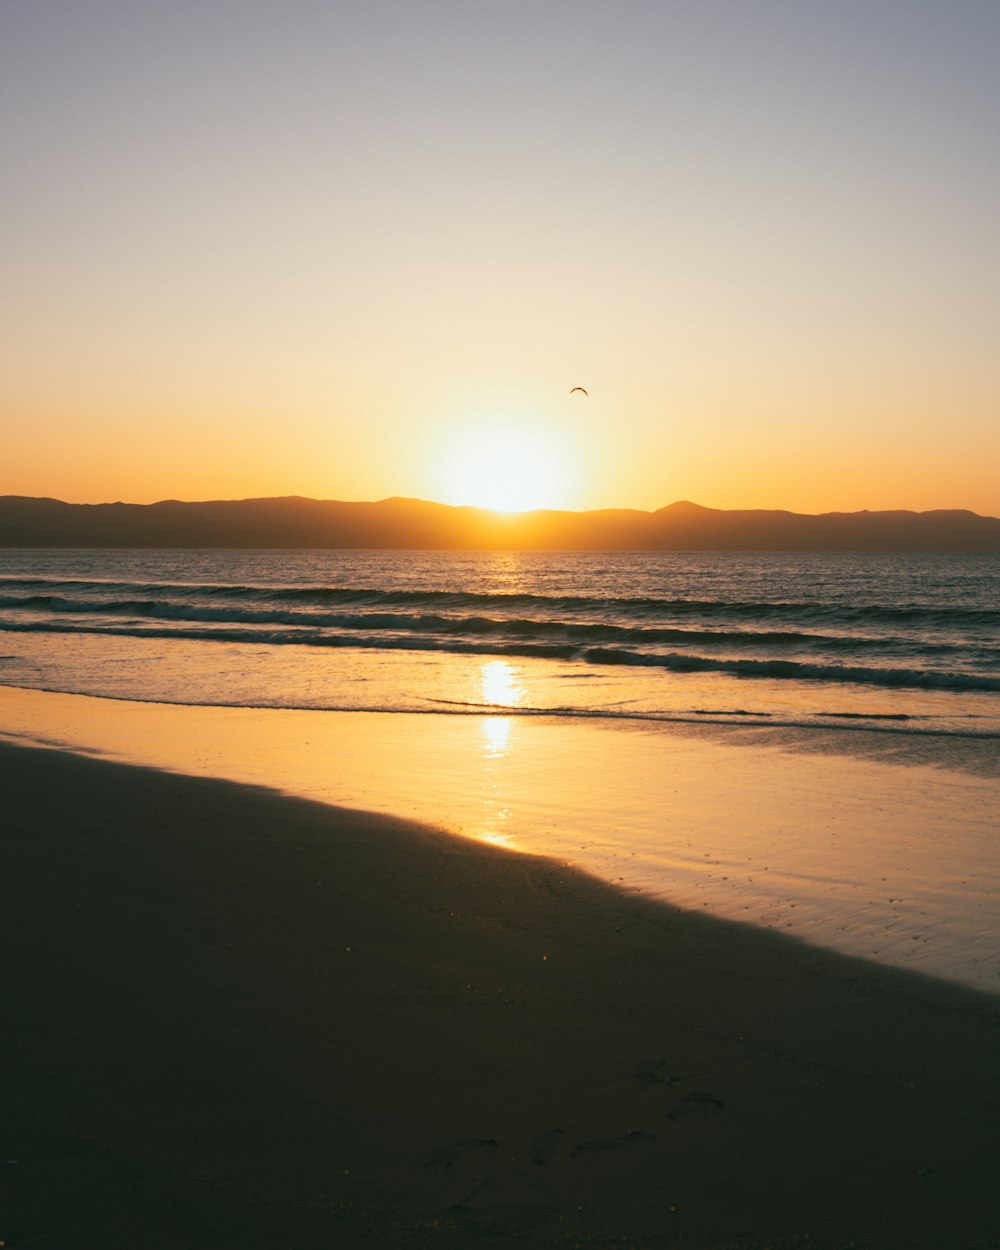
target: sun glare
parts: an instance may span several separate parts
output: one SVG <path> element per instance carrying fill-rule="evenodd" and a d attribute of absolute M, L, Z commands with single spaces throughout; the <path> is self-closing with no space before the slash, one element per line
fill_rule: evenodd
<path fill-rule="evenodd" d="M 522 704 L 525 697 L 525 689 L 517 684 L 515 670 L 509 662 L 502 660 L 495 660 L 484 663 L 481 667 L 480 676 L 482 699 L 484 704 L 507 707 Z"/>
<path fill-rule="evenodd" d="M 442 495 L 445 502 L 506 512 L 565 507 L 569 478 L 566 453 L 553 438 L 540 431 L 498 424 L 490 427 L 464 431 L 456 437 L 442 457 Z"/>

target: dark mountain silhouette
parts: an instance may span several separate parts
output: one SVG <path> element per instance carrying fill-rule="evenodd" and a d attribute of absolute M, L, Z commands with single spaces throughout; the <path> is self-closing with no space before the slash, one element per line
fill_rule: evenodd
<path fill-rule="evenodd" d="M 853 512 L 812 515 L 773 510 L 715 510 L 687 502 L 674 503 L 653 513 L 621 509 L 583 512 L 539 511 L 510 515 L 398 497 L 372 503 L 325 501 L 296 497 L 200 502 L 163 501 L 148 505 L 116 503 L 83 506 L 46 498 L 4 496 L 0 498 L 0 547 L 271 548 L 381 548 L 408 549 L 913 551 L 1000 552 L 1000 520 L 963 510 Z"/>

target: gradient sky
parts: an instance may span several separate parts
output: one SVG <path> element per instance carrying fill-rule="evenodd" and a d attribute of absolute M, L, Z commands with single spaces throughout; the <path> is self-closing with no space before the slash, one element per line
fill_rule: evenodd
<path fill-rule="evenodd" d="M 3 238 L 0 491 L 85 502 L 300 494 L 348 500 L 402 495 L 488 503 L 480 456 L 494 482 L 516 480 L 521 454 L 526 505 L 655 508 L 684 497 L 714 507 L 784 507 L 799 511 L 960 507 L 1000 516 L 1000 3 L 969 0 L 798 1 L 335 0 L 0 0 L 0 146 Z"/>

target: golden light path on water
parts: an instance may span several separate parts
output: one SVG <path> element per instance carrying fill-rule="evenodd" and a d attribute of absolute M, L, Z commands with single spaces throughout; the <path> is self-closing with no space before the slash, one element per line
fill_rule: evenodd
<path fill-rule="evenodd" d="M 511 847 L 515 838 L 508 828 L 510 808 L 503 804 L 501 797 L 501 775 L 499 763 L 510 748 L 514 718 L 500 715 L 493 715 L 482 718 L 481 725 L 484 743 L 483 756 L 487 785 L 491 787 L 495 798 L 495 811 L 493 828 L 483 827 L 480 837 L 495 845 Z M 483 662 L 481 669 L 482 703 L 506 708 L 522 706 L 527 692 L 516 682 L 513 666 L 505 660 Z"/>
<path fill-rule="evenodd" d="M 513 667 L 507 660 L 494 660 L 481 663 L 480 677 L 483 703 L 506 708 L 522 706 L 525 702 L 526 692 L 516 681 Z"/>
<path fill-rule="evenodd" d="M 1000 809 L 1000 777 L 895 756 L 886 735 L 847 735 L 871 751 L 846 754 L 826 745 L 846 736 L 817 733 L 781 738 L 745 727 L 593 722 L 547 716 L 502 715 L 520 696 L 516 667 L 492 658 L 479 665 L 479 694 L 498 714 L 480 716 L 177 706 L 0 688 L 0 738 L 104 755 L 131 763 L 267 786 L 331 804 L 410 818 L 503 847 L 567 861 L 620 886 L 868 958 L 1000 992 L 1000 861 L 995 816 Z"/>

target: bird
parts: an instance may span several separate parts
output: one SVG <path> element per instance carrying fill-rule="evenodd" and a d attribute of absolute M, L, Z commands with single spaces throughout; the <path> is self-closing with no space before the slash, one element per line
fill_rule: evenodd
<path fill-rule="evenodd" d="M 577 386 L 573 388 L 572 387 L 569 393 L 572 394 L 576 392 L 580 392 L 585 396 L 589 397 L 589 392 L 584 388 L 580 386 Z"/>

